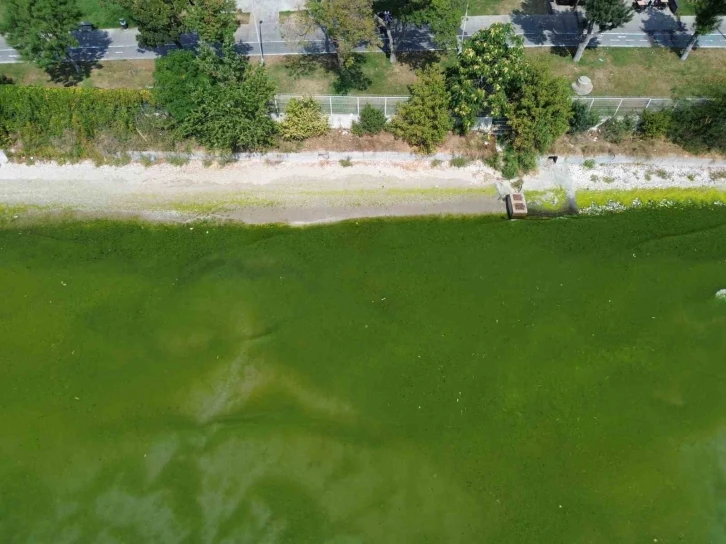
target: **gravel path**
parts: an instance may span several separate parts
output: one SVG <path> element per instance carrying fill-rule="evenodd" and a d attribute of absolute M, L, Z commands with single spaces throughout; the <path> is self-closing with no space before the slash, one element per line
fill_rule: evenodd
<path fill-rule="evenodd" d="M 440 167 L 432 168 L 429 161 L 396 164 L 388 162 L 359 163 L 344 168 L 336 162 L 297 163 L 251 160 L 220 167 L 205 168 L 197 161 L 183 167 L 161 165 L 146 169 L 140 165 L 97 168 L 90 164 L 60 166 L 49 164 L 29 166 L 8 163 L 0 168 L 0 204 L 9 207 L 40 207 L 45 212 L 72 210 L 86 216 L 136 216 L 159 221 L 186 221 L 205 218 L 226 219 L 250 223 L 274 223 L 307 224 L 365 217 L 456 214 L 504 213 L 504 206 L 493 187 L 494 172 L 484 166 L 472 166 L 460 169 Z"/>
<path fill-rule="evenodd" d="M 383 160 L 354 161 L 353 167 L 344 167 L 337 162 L 312 159 L 308 161 L 278 161 L 267 158 L 240 161 L 226 166 L 206 168 L 196 160 L 183 167 L 160 165 L 149 168 L 136 164 L 120 167 L 95 167 L 90 163 L 60 166 L 48 163 L 35 165 L 5 164 L 0 167 L 0 206 L 14 209 L 14 214 L 72 212 L 85 216 L 142 217 L 149 220 L 182 222 L 209 218 L 254 223 L 286 223 L 300 225 L 366 217 L 422 215 L 504 213 L 504 206 L 498 195 L 506 185 L 496 171 L 479 163 L 462 168 L 454 168 L 445 164 L 433 168 L 429 160 L 398 162 Z M 538 173 L 524 178 L 524 190 L 547 191 L 563 188 L 571 198 L 577 191 L 713 187 L 726 190 L 726 168 L 701 166 L 661 166 L 650 164 L 595 164 L 590 168 L 568 161 L 560 161 L 555 165 L 543 165 Z"/>

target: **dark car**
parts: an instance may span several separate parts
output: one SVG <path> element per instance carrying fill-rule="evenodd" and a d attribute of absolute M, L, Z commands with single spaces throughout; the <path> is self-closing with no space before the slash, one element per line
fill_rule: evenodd
<path fill-rule="evenodd" d="M 95 26 L 92 23 L 88 22 L 81 22 L 78 27 L 78 31 L 81 32 L 91 32 L 95 30 Z"/>

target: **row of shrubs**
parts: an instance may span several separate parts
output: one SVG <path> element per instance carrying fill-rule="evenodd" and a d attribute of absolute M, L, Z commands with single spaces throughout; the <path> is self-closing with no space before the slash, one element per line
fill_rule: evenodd
<path fill-rule="evenodd" d="M 570 121 L 570 133 L 580 133 L 597 126 L 599 134 L 608 142 L 618 144 L 631 137 L 636 137 L 648 140 L 659 139 L 666 139 L 694 153 L 701 153 L 711 151 L 726 152 L 726 92 L 709 100 L 680 102 L 674 109 L 656 111 L 644 110 L 639 116 L 631 115 L 620 117 L 611 117 L 601 124 L 600 115 L 590 111 L 584 104 L 577 102 L 573 103 L 573 115 Z"/>
<path fill-rule="evenodd" d="M 178 148 L 180 143 L 176 134 L 168 128 L 164 115 L 158 111 L 152 94 L 147 91 L 68 88 L 48 88 L 27 86 L 0 85 L 0 148 L 16 147 L 20 156 L 39 159 L 79 160 L 87 157 L 103 163 L 103 158 L 118 156 L 129 150 L 157 149 L 170 151 Z M 292 99 L 286 110 L 285 118 L 279 125 L 280 138 L 289 141 L 300 141 L 325 134 L 329 128 L 327 118 L 322 114 L 318 105 L 312 98 Z M 387 120 L 383 112 L 367 104 L 361 111 L 360 119 L 353 124 L 352 132 L 359 136 L 380 134 L 386 127 Z"/>
<path fill-rule="evenodd" d="M 283 139 L 289 141 L 300 141 L 325 134 L 329 130 L 328 120 L 322 113 L 318 104 L 312 97 L 297 99 L 292 99 L 287 105 L 284 118 L 280 125 L 280 134 Z M 385 130 L 388 121 L 383 112 L 367 103 L 361 110 L 359 120 L 353 123 L 351 132 L 357 136 L 376 135 Z"/>

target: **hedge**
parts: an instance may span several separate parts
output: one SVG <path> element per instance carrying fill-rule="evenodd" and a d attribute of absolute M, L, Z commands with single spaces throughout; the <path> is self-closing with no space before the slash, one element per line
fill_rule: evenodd
<path fill-rule="evenodd" d="M 57 140 L 73 140 L 76 147 L 85 147 L 101 134 L 109 135 L 120 141 L 126 140 L 136 134 L 140 115 L 144 109 L 153 108 L 151 92 L 144 90 L 118 89 L 49 88 L 34 86 L 1 85 L 0 90 L 0 146 L 16 144 L 22 154 L 45 150 L 52 154 L 49 147 L 64 143 Z"/>

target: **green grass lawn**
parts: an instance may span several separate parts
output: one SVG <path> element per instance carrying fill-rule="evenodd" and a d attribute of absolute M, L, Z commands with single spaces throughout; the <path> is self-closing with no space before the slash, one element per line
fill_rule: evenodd
<path fill-rule="evenodd" d="M 78 7 L 82 14 L 81 20 L 90 22 L 100 28 L 119 28 L 119 18 L 126 18 L 127 22 L 132 23 L 129 13 L 113 2 L 109 0 L 77 0 Z M 0 0 L 0 20 L 4 15 L 4 11 L 6 0 Z"/>
<path fill-rule="evenodd" d="M 534 14 L 548 14 L 546 0 L 470 0 L 468 3 L 468 14 L 473 16 L 482 15 L 491 15 L 508 14 L 517 11 Z"/>
<path fill-rule="evenodd" d="M 110 88 L 145 88 L 153 85 L 154 60 L 125 60 L 103 62 L 91 70 L 90 75 L 78 85 L 85 87 Z M 14 83 L 20 85 L 62 86 L 61 82 L 53 82 L 46 72 L 32 64 L 23 63 L 15 64 L 0 64 L 0 76 L 10 77 Z"/>
<path fill-rule="evenodd" d="M 167 227 L 107 222 L 21 225 L 8 219 L 0 232 L 0 482 L 0 542 L 386 542 L 507 543 L 720 542 L 724 541 L 726 389 L 726 305 L 713 297 L 726 283 L 726 208 L 640 211 L 605 217 L 507 222 L 499 218 L 352 222 L 308 229 L 223 227 L 201 224 Z"/>
<path fill-rule="evenodd" d="M 268 73 L 275 83 L 280 94 L 304 94 L 399 95 L 408 95 L 408 86 L 415 81 L 416 76 L 411 66 L 404 63 L 391 64 L 383 53 L 367 53 L 358 55 L 354 75 L 349 81 L 343 80 L 337 75 L 334 57 L 326 55 L 306 56 L 272 57 L 266 58 Z"/>
<path fill-rule="evenodd" d="M 554 73 L 565 77 L 570 81 L 574 81 L 581 75 L 587 75 L 594 83 L 593 95 L 616 96 L 642 96 L 669 97 L 674 89 L 682 90 L 688 94 L 698 95 L 700 86 L 710 81 L 726 78 L 726 49 L 701 49 L 692 53 L 686 62 L 680 61 L 677 52 L 662 48 L 607 48 L 587 49 L 579 64 L 573 63 L 570 52 L 559 50 L 554 51 L 544 48 L 528 48 L 524 51 L 528 59 L 535 63 L 544 65 Z"/>

